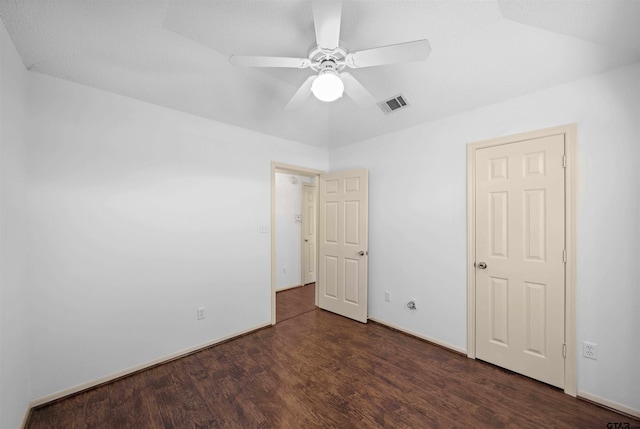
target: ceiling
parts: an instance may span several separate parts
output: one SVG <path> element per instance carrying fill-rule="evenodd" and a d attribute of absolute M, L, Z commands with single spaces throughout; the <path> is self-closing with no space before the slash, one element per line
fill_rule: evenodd
<path fill-rule="evenodd" d="M 376 106 L 362 109 L 346 96 L 333 103 L 323 103 L 312 97 L 297 111 L 286 111 L 282 108 L 312 71 L 293 69 L 255 69 L 232 66 L 228 60 L 229 54 L 306 57 L 315 40 L 311 3 L 305 0 L 154 0 L 0 0 L 0 15 L 27 69 L 166 107 L 310 145 L 331 148 L 377 136 L 640 61 L 640 0 L 547 0 L 543 1 L 417 0 L 344 0 L 341 28 L 341 45 L 351 51 L 427 38 L 433 51 L 426 61 L 351 70 L 352 74 L 380 101 L 402 93 L 411 107 L 386 115 Z"/>

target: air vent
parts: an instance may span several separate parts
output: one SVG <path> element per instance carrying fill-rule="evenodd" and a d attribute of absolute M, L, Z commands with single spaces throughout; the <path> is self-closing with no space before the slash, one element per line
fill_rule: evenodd
<path fill-rule="evenodd" d="M 409 105 L 406 99 L 403 95 L 397 95 L 397 96 L 381 102 L 377 104 L 385 114 L 388 114 L 400 110 L 409 106 Z"/>

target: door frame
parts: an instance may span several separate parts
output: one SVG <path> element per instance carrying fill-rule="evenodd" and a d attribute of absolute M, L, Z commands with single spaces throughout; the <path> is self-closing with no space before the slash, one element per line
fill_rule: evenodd
<path fill-rule="evenodd" d="M 577 124 L 573 123 L 556 127 L 522 133 L 475 142 L 467 144 L 467 357 L 475 359 L 476 346 L 475 342 L 476 290 L 475 277 L 476 271 L 474 266 L 476 242 L 475 237 L 475 189 L 476 185 L 475 176 L 475 167 L 476 151 L 480 149 L 561 134 L 565 135 L 565 153 L 567 158 L 565 173 L 565 238 L 567 257 L 565 268 L 565 342 L 566 346 L 565 369 L 565 393 L 575 397 L 577 393 L 576 370 L 577 347 L 576 340 L 576 221 L 575 217 L 576 197 L 576 146 Z"/>
<path fill-rule="evenodd" d="M 324 171 L 272 161 L 271 164 L 271 324 L 276 325 L 276 307 L 277 265 L 276 244 L 277 238 L 276 223 L 276 172 L 295 175 L 311 177 L 315 177 L 316 185 L 319 181 L 319 177 Z M 318 288 L 316 288 L 315 301 L 315 305 L 318 306 Z M 317 266 L 317 259 L 318 255 L 317 251 L 318 243 L 316 239 L 316 268 Z M 318 216 L 319 204 L 316 204 L 316 216 Z M 318 225 L 316 221 L 316 238 L 318 235 Z M 317 272 L 316 274 L 316 282 L 317 280 Z"/>
<path fill-rule="evenodd" d="M 315 247 L 317 252 L 318 247 L 317 238 L 318 224 L 318 220 L 317 215 L 319 214 L 317 204 L 319 199 L 318 192 L 319 186 L 317 178 L 313 183 L 307 183 L 305 182 L 301 183 L 302 192 L 303 198 L 302 204 L 302 208 L 304 208 L 304 199 L 305 187 L 312 187 L 316 188 L 316 243 Z M 305 267 L 304 258 L 305 242 L 303 237 L 304 233 L 304 228 L 302 228 L 301 240 L 300 244 L 301 250 L 301 281 L 302 285 L 305 285 Z M 316 263 L 315 267 L 316 271 L 315 278 L 314 282 L 317 282 L 317 262 L 318 258 L 316 253 Z M 304 227 L 305 223 L 305 219 L 304 210 L 302 210 L 302 226 Z"/>

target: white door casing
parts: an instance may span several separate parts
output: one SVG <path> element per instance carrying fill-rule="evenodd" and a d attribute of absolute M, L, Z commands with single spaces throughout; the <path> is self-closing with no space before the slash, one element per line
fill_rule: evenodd
<path fill-rule="evenodd" d="M 478 149 L 475 153 L 475 260 L 478 265 L 475 272 L 475 303 L 476 357 L 561 388 L 565 387 L 564 360 L 565 326 L 565 184 L 563 160 L 565 153 L 564 133 Z"/>
<path fill-rule="evenodd" d="M 319 245 L 318 272 L 318 302 L 320 308 L 345 316 L 363 323 L 367 323 L 368 222 L 368 171 L 364 169 L 321 174 L 319 184 L 319 232 L 318 241 Z"/>
<path fill-rule="evenodd" d="M 318 178 L 323 171 L 310 168 L 272 161 L 271 164 L 271 221 L 270 225 L 271 233 L 271 325 L 276 324 L 276 304 L 277 282 L 277 254 L 276 250 L 277 246 L 276 197 L 276 173 L 281 172 L 294 175 L 300 175 L 310 177 Z M 261 224 L 258 229 L 261 233 L 270 231 L 266 224 Z M 316 289 L 316 306 L 317 304 L 317 287 Z"/>
<path fill-rule="evenodd" d="M 302 192 L 302 283 L 305 284 L 311 283 L 316 281 L 316 237 L 317 223 L 316 219 L 317 205 L 317 185 L 310 183 L 303 183 Z"/>

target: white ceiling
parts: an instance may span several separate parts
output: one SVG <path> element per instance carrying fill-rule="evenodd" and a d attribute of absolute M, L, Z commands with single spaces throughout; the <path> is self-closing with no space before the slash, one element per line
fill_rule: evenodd
<path fill-rule="evenodd" d="M 271 55 L 305 57 L 315 38 L 310 1 L 302 0 L 168 0 L 145 1 L 123 0 L 0 0 L 0 16 L 28 69 L 155 104 L 315 146 L 336 147 L 514 97 L 621 66 L 640 61 L 640 0 L 562 0 L 528 1 L 432 0 L 344 1 L 341 31 L 342 45 L 350 51 L 427 38 L 433 50 L 427 61 L 354 70 L 350 71 L 379 101 L 402 93 L 412 106 L 387 116 L 376 107 L 362 109 L 346 96 L 328 105 L 311 97 L 301 109 L 291 112 L 282 109 L 312 70 L 250 69 L 230 65 L 228 55 Z"/>

